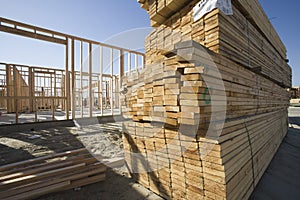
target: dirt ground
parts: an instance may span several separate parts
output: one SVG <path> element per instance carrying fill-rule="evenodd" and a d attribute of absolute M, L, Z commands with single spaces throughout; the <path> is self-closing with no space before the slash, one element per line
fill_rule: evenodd
<path fill-rule="evenodd" d="M 63 127 L 40 130 L 26 130 L 19 132 L 13 132 L 5 134 L 0 134 L 0 166 L 3 165 L 53 153 L 57 153 L 80 148 L 85 147 L 93 154 L 101 155 L 108 158 L 123 157 L 121 130 L 121 123 L 109 123 L 101 125 L 100 124 L 85 126 L 80 128 L 74 127 Z M 90 185 L 58 193 L 48 195 L 37 198 L 40 200 L 63 200 L 67 199 L 78 200 L 86 199 L 93 200 L 119 199 L 124 200 L 139 200 L 144 199 L 157 200 L 161 198 L 138 184 L 131 178 L 125 166 L 117 169 L 109 169 L 106 175 L 107 177 L 105 181 Z"/>
<path fill-rule="evenodd" d="M 77 200 L 136 200 L 161 200 L 163 199 L 152 192 L 146 189 L 142 186 L 136 183 L 124 173 L 120 171 L 116 170 L 109 170 L 107 173 L 107 177 L 105 181 L 83 187 L 58 193 L 48 195 L 40 197 L 38 200 L 70 200 L 68 199 Z"/>

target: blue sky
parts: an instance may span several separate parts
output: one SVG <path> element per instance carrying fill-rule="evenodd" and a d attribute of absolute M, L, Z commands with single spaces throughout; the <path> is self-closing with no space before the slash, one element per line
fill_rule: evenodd
<path fill-rule="evenodd" d="M 138 28 L 150 27 L 149 18 L 147 14 L 139 5 L 135 0 L 111 0 L 107 1 L 101 0 L 0 0 L 0 16 L 6 18 L 54 30 L 65 33 L 99 41 L 115 42 L 112 40 L 106 40 L 113 36 L 122 32 Z M 299 48 L 300 44 L 298 37 L 300 30 L 299 22 L 300 14 L 298 10 L 300 7 L 300 1 L 292 0 L 286 0 L 283 5 L 282 0 L 259 0 L 278 33 L 286 46 L 288 51 L 288 57 L 293 70 L 293 85 L 300 85 L 300 70 L 298 66 L 300 62 Z M 64 64 L 63 58 L 64 50 L 62 46 L 57 45 L 35 40 L 24 38 L 3 33 L 0 33 L 0 61 L 32 65 L 51 66 L 58 66 Z M 135 42 L 142 46 L 143 42 L 141 38 L 137 38 Z M 122 43 L 120 45 L 124 46 L 126 44 Z"/>

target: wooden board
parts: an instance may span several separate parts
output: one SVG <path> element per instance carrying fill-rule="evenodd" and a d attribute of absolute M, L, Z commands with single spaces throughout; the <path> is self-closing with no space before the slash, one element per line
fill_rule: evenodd
<path fill-rule="evenodd" d="M 0 199 L 29 199 L 38 197 L 45 194 L 78 187 L 97 182 L 102 181 L 105 179 L 106 164 L 113 166 L 118 163 L 121 159 L 109 160 L 105 160 L 104 163 L 94 158 L 85 148 L 71 151 L 49 155 L 6 165 L 0 167 Z"/>

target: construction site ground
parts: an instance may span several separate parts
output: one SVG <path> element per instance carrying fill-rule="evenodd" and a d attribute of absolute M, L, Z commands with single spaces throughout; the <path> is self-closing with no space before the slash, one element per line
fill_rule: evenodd
<path fill-rule="evenodd" d="M 75 126 L 71 127 L 62 127 L 42 129 L 37 129 L 36 126 L 32 128 L 27 125 L 23 131 L 14 132 L 4 131 L 0 134 L 0 166 L 7 164 L 25 160 L 54 153 L 64 152 L 70 150 L 86 147 L 92 154 L 99 155 L 109 158 L 123 157 L 123 150 L 121 134 L 121 123 L 109 123 L 105 124 L 100 124 L 86 125 L 79 128 Z M 135 182 L 130 176 L 126 167 L 124 166 L 120 168 L 110 169 L 106 172 L 107 177 L 105 181 L 83 187 L 54 194 L 43 196 L 37 199 L 45 200 L 86 199 L 92 200 L 95 199 L 108 199 L 106 200 L 117 199 L 126 200 L 151 199 L 156 200 L 161 198 Z M 97 120 L 92 121 L 94 124 Z"/>
<path fill-rule="evenodd" d="M 62 127 L 42 129 L 32 128 L 28 126 L 22 131 L 13 132 L 7 131 L 0 133 L 0 166 L 3 165 L 49 154 L 61 152 L 86 147 L 91 153 L 100 154 L 108 158 L 123 157 L 121 130 L 121 123 L 108 123 L 106 124 L 95 124 L 78 127 Z M 300 197 L 300 135 L 300 108 L 291 107 L 289 111 L 290 129 L 280 148 L 250 199 L 272 200 L 277 199 L 299 199 Z M 110 199 L 133 200 L 148 199 L 157 200 L 162 198 L 138 184 L 131 178 L 125 166 L 115 169 L 108 169 L 107 176 L 105 181 L 83 187 L 44 196 L 38 199 L 43 200 L 86 199 L 94 200 L 99 199 Z"/>

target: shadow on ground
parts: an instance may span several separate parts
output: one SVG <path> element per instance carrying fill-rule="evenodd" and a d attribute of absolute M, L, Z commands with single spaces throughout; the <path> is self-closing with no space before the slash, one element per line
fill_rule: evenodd
<path fill-rule="evenodd" d="M 53 128 L 45 130 L 30 130 L 18 132 L 11 132 L 5 133 L 0 134 L 0 166 L 7 164 L 21 161 L 41 156 L 52 153 L 57 153 L 77 149 L 85 147 L 68 128 L 58 127 L 60 128 Z"/>
<path fill-rule="evenodd" d="M 289 132 L 280 147 L 267 170 L 259 183 L 250 198 L 252 200 L 283 200 L 287 199 L 292 200 L 296 200 L 300 199 L 300 169 L 300 131 L 299 127 L 295 128 L 289 128 Z M 295 125 L 299 125 L 300 117 L 291 117 L 289 122 Z"/>
<path fill-rule="evenodd" d="M 118 155 L 118 152 L 112 152 L 116 150 L 115 146 L 119 144 L 119 149 L 122 148 L 122 144 L 120 140 L 120 125 L 116 124 L 106 124 L 104 125 L 94 125 L 81 128 L 80 130 L 75 127 L 56 127 L 43 129 L 39 130 L 35 129 L 31 130 L 27 128 L 22 131 L 8 131 L 8 130 L 0 132 L 0 166 L 50 154 L 87 147 L 89 151 L 95 146 L 100 150 L 105 149 L 109 155 L 114 154 Z M 160 197 L 135 182 L 125 170 L 115 169 L 116 170 L 109 169 L 106 174 L 106 179 L 105 181 L 78 188 L 57 193 L 46 195 L 37 199 L 42 200 L 64 200 L 68 199 L 77 200 L 99 200 L 97 199 L 106 200 L 116 199 L 125 200 L 138 200 L 142 199 L 157 200 L 161 199 Z"/>
<path fill-rule="evenodd" d="M 300 126 L 300 117 L 289 117 L 289 122 L 292 126 L 295 125 Z"/>
<path fill-rule="evenodd" d="M 106 174 L 107 176 L 105 181 L 90 185 L 80 188 L 66 191 L 49 195 L 43 196 L 36 200 L 64 200 L 68 199 L 77 200 L 126 200 L 160 200 L 161 198 L 156 195 L 152 192 L 146 189 L 140 185 L 134 182 L 134 180 L 112 170 L 108 170 Z"/>

